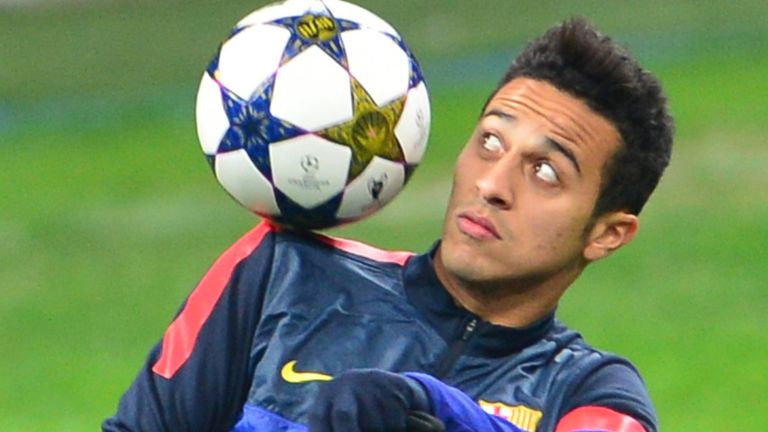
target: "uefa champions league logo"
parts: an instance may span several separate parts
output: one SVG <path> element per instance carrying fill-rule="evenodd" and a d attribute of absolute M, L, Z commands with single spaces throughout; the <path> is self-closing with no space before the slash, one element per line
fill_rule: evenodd
<path fill-rule="evenodd" d="M 322 179 L 318 179 L 316 175 L 320 168 L 320 161 L 315 155 L 309 154 L 305 154 L 300 159 L 299 164 L 304 173 L 304 175 L 300 178 L 289 178 L 288 182 L 303 189 L 307 189 L 319 191 L 323 188 L 330 186 L 330 181 Z"/>
<path fill-rule="evenodd" d="M 308 174 L 316 172 L 319 168 L 319 161 L 317 157 L 313 155 L 307 154 L 302 157 L 301 160 L 300 165 L 304 172 Z"/>

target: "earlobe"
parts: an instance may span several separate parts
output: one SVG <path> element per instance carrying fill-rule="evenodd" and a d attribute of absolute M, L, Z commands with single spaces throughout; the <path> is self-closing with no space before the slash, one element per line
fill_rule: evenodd
<path fill-rule="evenodd" d="M 639 221 L 636 215 L 624 212 L 619 211 L 608 213 L 599 217 L 590 232 L 583 253 L 585 259 L 589 262 L 596 261 L 609 255 L 624 245 L 632 241 L 639 227 Z"/>

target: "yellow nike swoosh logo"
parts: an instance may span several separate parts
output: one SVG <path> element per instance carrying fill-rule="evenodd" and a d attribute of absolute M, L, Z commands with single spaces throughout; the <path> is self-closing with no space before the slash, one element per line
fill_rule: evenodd
<path fill-rule="evenodd" d="M 303 383 L 317 381 L 328 381 L 332 380 L 332 376 L 326 374 L 315 372 L 298 372 L 294 369 L 297 361 L 293 360 L 286 363 L 281 370 L 281 376 L 287 383 Z"/>

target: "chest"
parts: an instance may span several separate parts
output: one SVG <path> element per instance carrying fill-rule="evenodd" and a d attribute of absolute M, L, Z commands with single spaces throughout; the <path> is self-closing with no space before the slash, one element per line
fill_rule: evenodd
<path fill-rule="evenodd" d="M 542 342 L 511 356 L 500 358 L 486 358 L 470 355 L 461 350 L 471 348 L 472 340 L 444 340 L 411 309 L 403 299 L 389 294 L 364 299 L 342 296 L 325 301 L 318 296 L 267 309 L 254 336 L 252 355 L 254 373 L 247 403 L 299 423 L 305 423 L 307 411 L 320 385 L 346 370 L 357 368 L 375 368 L 398 372 L 410 371 L 428 373 L 461 390 L 472 398 L 487 412 L 507 419 L 527 430 L 533 431 L 545 412 L 554 412 L 559 408 L 556 393 L 557 377 L 562 373 L 563 363 L 554 359 L 555 343 Z"/>

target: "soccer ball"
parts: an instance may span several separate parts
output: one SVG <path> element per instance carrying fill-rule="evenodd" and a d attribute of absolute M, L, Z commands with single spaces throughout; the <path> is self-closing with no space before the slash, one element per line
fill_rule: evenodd
<path fill-rule="evenodd" d="M 258 9 L 241 20 L 222 44 L 202 77 L 196 103 L 197 132 L 202 149 L 219 183 L 239 203 L 256 214 L 280 224 L 302 229 L 325 228 L 360 219 L 375 212 L 400 192 L 425 154 L 430 124 L 430 107 L 427 89 L 417 61 L 396 30 L 376 15 L 358 6 L 339 0 L 289 0 Z"/>

